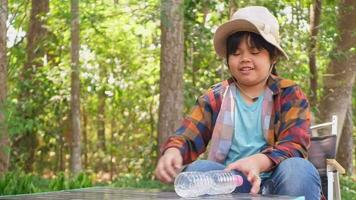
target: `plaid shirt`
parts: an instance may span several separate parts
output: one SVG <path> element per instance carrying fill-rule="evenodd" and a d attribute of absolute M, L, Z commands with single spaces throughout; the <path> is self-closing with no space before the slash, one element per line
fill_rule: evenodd
<path fill-rule="evenodd" d="M 260 152 L 267 156 L 273 161 L 274 165 L 278 165 L 282 160 L 292 157 L 307 157 L 307 150 L 310 144 L 310 122 L 311 116 L 307 99 L 299 87 L 292 81 L 275 76 L 271 76 L 268 80 L 267 85 L 268 93 L 264 97 L 262 116 L 264 135 L 268 144 L 268 146 Z M 229 117 L 233 111 L 231 104 L 234 101 L 226 101 L 229 88 L 234 84 L 231 78 L 215 85 L 210 88 L 206 93 L 199 97 L 190 115 L 183 120 L 181 127 L 176 130 L 176 134 L 170 137 L 161 147 L 162 154 L 168 148 L 174 147 L 179 149 L 183 157 L 183 164 L 187 164 L 192 162 L 198 158 L 198 156 L 206 151 L 209 141 L 211 141 L 209 155 L 209 159 L 219 162 L 224 161 L 231 145 L 231 139 L 233 132 L 233 123 Z M 270 93 L 270 98 L 267 97 Z"/>

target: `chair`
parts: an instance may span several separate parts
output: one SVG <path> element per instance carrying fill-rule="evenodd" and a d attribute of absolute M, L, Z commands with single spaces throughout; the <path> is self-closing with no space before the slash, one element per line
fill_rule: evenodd
<path fill-rule="evenodd" d="M 323 136 L 313 136 L 311 139 L 311 145 L 309 150 L 309 154 L 308 158 L 318 170 L 321 179 L 322 185 L 322 190 L 324 194 L 328 200 L 341 200 L 340 186 L 339 179 L 339 174 L 345 173 L 344 168 L 335 160 L 336 154 L 337 140 L 337 115 L 332 116 L 332 121 L 324 123 L 311 126 L 312 131 L 314 132 L 320 129 L 331 128 L 331 135 Z"/>

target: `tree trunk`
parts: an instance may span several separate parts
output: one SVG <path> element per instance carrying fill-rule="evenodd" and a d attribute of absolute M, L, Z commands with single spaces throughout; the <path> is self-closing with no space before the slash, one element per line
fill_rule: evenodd
<path fill-rule="evenodd" d="M 356 70 L 356 54 L 353 52 L 354 44 L 356 44 L 356 38 L 354 33 L 353 33 L 356 28 L 356 20 L 350 20 L 352 19 L 356 19 L 356 1 L 352 0 L 341 0 L 339 5 L 338 28 L 340 34 L 336 44 L 336 47 L 334 51 L 334 55 L 325 75 L 324 76 L 324 91 L 323 98 L 319 99 L 321 104 L 319 108 L 321 121 L 325 121 L 330 120 L 335 113 L 338 117 L 338 129 L 337 133 L 339 137 L 344 137 L 341 135 L 347 110 L 352 98 L 352 88 L 354 83 Z"/>
<path fill-rule="evenodd" d="M 350 104 L 347 110 L 346 116 L 344 124 L 342 131 L 342 136 L 340 139 L 338 151 L 336 159 L 346 170 L 347 174 L 350 175 L 352 174 L 353 166 L 352 160 L 353 152 L 353 131 L 352 110 L 352 105 Z"/>
<path fill-rule="evenodd" d="M 84 169 L 87 169 L 88 167 L 88 141 L 87 136 L 88 124 L 87 120 L 88 121 L 87 113 L 86 112 L 85 107 L 82 108 L 83 124 L 83 148 L 84 164 Z"/>
<path fill-rule="evenodd" d="M 29 32 L 28 30 L 27 37 L 28 43 L 26 52 L 27 54 L 27 62 L 25 66 L 27 72 L 25 75 L 29 76 L 28 78 L 32 78 L 32 74 L 33 68 L 39 67 L 43 65 L 42 59 L 45 54 L 46 49 L 42 47 L 44 47 L 45 39 L 48 34 L 48 32 L 45 26 L 45 22 L 43 19 L 44 15 L 45 17 L 49 11 L 49 0 L 32 0 L 32 7 L 30 17 Z"/>
<path fill-rule="evenodd" d="M 151 101 L 150 102 L 149 109 L 149 113 L 150 119 L 149 117 L 150 121 L 149 119 L 150 125 L 150 135 L 149 140 L 151 144 L 153 144 L 155 139 L 155 133 L 157 129 L 156 123 L 157 125 L 157 123 L 155 119 L 156 114 L 155 109 L 155 101 L 153 97 Z"/>
<path fill-rule="evenodd" d="M 58 143 L 59 148 L 58 152 L 58 156 L 57 159 L 58 157 L 57 171 L 65 171 L 65 161 L 64 157 L 65 153 L 64 142 L 63 136 L 60 136 L 58 140 L 59 144 Z"/>
<path fill-rule="evenodd" d="M 0 176 L 4 174 L 8 170 L 9 162 L 9 152 L 10 150 L 8 134 L 6 123 L 5 114 L 7 91 L 7 47 L 6 49 L 7 43 L 7 29 L 6 24 L 8 13 L 8 4 L 7 0 L 1 0 L 0 21 Z"/>
<path fill-rule="evenodd" d="M 98 128 L 97 133 L 97 140 L 98 148 L 102 150 L 104 152 L 106 151 L 105 126 L 105 99 L 106 101 L 105 92 L 105 78 L 106 74 L 105 70 L 105 66 L 101 66 L 99 70 L 100 70 L 99 74 L 101 81 L 102 86 L 101 87 L 98 92 L 98 107 L 97 124 Z"/>
<path fill-rule="evenodd" d="M 79 35 L 80 31 L 79 22 L 79 0 L 71 0 L 71 61 L 71 111 L 72 125 L 71 129 L 72 134 L 71 155 L 71 172 L 75 175 L 82 171 L 81 156 L 81 140 L 80 142 L 81 135 L 80 112 L 80 83 L 79 76 L 80 72 L 79 59 L 79 52 L 80 46 Z"/>
<path fill-rule="evenodd" d="M 25 121 L 32 120 L 38 116 L 41 112 L 41 108 L 38 104 L 38 97 L 41 96 L 41 91 L 32 89 L 41 84 L 39 80 L 34 79 L 37 69 L 43 65 L 42 59 L 46 53 L 46 41 L 48 32 L 45 26 L 46 22 L 43 16 L 46 16 L 49 11 L 49 0 L 31 0 L 31 8 L 28 32 L 27 33 L 27 42 L 26 53 L 27 59 L 20 76 L 21 82 L 21 92 L 19 98 L 19 112 L 21 116 Z M 26 129 L 22 135 L 17 140 L 18 145 L 14 146 L 14 151 L 19 151 L 19 155 L 23 155 L 24 163 L 24 169 L 27 173 L 33 171 L 33 164 L 35 161 L 35 155 L 38 142 L 36 126 L 32 128 Z M 31 101 L 36 103 L 29 105 Z"/>
<path fill-rule="evenodd" d="M 67 117 L 66 116 L 64 121 L 62 121 L 62 130 L 63 132 L 61 138 L 61 149 L 60 164 L 59 169 L 60 167 L 60 171 L 65 171 L 67 166 L 66 164 L 68 161 L 66 155 L 71 152 L 72 136 L 71 129 L 72 123 L 72 119 L 70 113 L 67 113 L 68 116 Z M 69 169 L 70 171 L 70 166 Z"/>
<path fill-rule="evenodd" d="M 314 0 L 312 6 L 311 4 L 310 13 L 310 31 L 311 37 L 309 47 L 309 59 L 310 81 L 310 90 L 309 97 L 311 106 L 315 106 L 317 102 L 317 90 L 318 86 L 317 82 L 318 78 L 317 67 L 316 59 L 317 45 L 317 38 L 319 30 L 320 24 L 320 19 L 322 8 L 322 0 Z"/>
<path fill-rule="evenodd" d="M 161 0 L 161 49 L 160 84 L 160 103 L 159 107 L 158 142 L 159 146 L 167 139 L 169 135 L 173 134 L 174 130 L 178 128 L 179 122 L 182 116 L 183 108 L 183 83 L 184 61 L 184 45 L 183 22 L 183 0 Z"/>
<path fill-rule="evenodd" d="M 115 157 L 113 149 L 114 145 L 116 147 L 117 144 L 114 143 L 116 143 L 115 136 L 115 132 L 117 128 L 116 121 L 117 120 L 113 117 L 112 116 L 111 123 L 111 134 L 110 141 L 109 141 L 111 145 L 110 145 L 109 149 L 110 155 L 110 180 L 111 182 L 114 178 L 115 170 L 116 163 L 114 159 L 115 159 Z"/>

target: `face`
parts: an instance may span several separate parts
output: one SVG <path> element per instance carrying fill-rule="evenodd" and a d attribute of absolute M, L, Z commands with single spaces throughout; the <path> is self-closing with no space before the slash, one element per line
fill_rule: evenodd
<path fill-rule="evenodd" d="M 260 84 L 265 84 L 265 80 L 269 73 L 270 67 L 272 63 L 270 57 L 269 52 L 265 49 L 259 49 L 252 47 L 248 45 L 248 41 L 245 36 L 238 47 L 234 53 L 229 55 L 228 60 L 228 65 L 231 73 L 238 81 L 241 86 L 247 87 L 251 87 L 256 86 Z"/>

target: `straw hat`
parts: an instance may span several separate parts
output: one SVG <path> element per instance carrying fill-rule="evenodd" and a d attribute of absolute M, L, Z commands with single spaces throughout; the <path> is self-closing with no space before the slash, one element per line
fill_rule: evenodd
<path fill-rule="evenodd" d="M 214 35 L 214 44 L 215 50 L 219 57 L 224 58 L 226 57 L 226 41 L 228 37 L 232 34 L 236 32 L 242 31 L 246 31 L 253 32 L 259 34 L 268 42 L 274 46 L 288 59 L 287 55 L 280 45 L 279 30 L 279 25 L 277 19 L 271 14 L 267 8 L 260 6 L 251 6 L 242 8 L 235 12 L 229 21 L 219 26 Z"/>

